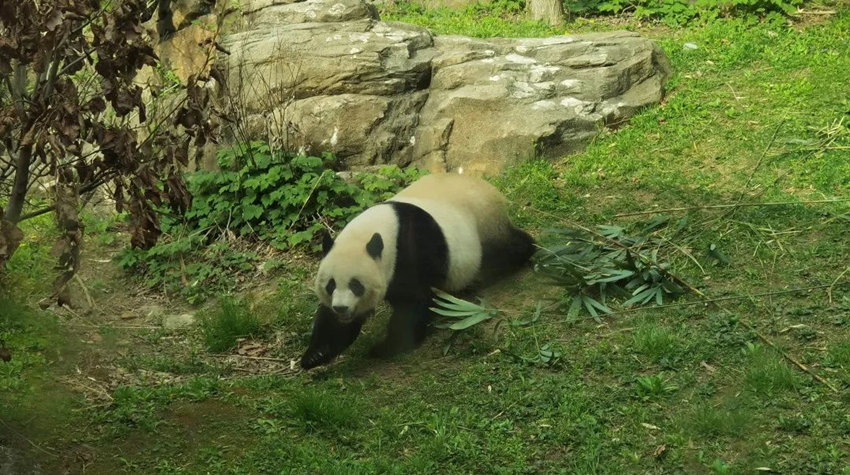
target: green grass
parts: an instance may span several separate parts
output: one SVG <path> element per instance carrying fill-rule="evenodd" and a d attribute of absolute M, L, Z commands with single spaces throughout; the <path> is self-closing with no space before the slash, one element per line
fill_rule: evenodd
<path fill-rule="evenodd" d="M 0 336 L 13 351 L 13 365 L 0 363 L 0 420 L 15 429 L 1 440 L 50 472 L 69 467 L 97 472 L 326 473 L 751 473 L 761 466 L 783 473 L 842 473 L 850 464 L 846 447 L 850 439 L 850 301 L 847 269 L 847 203 L 668 211 L 674 224 L 657 232 L 679 247 L 664 252 L 672 270 L 710 297 L 735 297 L 716 306 L 702 304 L 626 311 L 599 319 L 570 317 L 551 306 L 533 324 L 510 326 L 509 321 L 530 319 L 537 301 L 558 298 L 561 292 L 528 273 L 483 293 L 488 305 L 501 309 L 506 321 L 459 334 L 436 330 L 419 350 L 390 363 L 367 359 L 368 345 L 383 336 L 381 317 L 367 323 L 362 338 L 332 366 L 308 373 L 290 372 L 289 365 L 305 348 L 316 301 L 310 290 L 316 262 L 283 258 L 273 263 L 271 276 L 256 278 L 241 304 L 201 311 L 220 315 L 199 327 L 170 333 L 139 321 L 118 319 L 119 311 L 77 316 L 31 311 L 51 274 L 50 237 L 45 231 L 12 261 L 16 300 L 0 301 Z M 631 231 L 642 229 L 651 216 L 616 216 L 622 213 L 751 201 L 794 201 L 850 197 L 847 73 L 850 69 L 850 13 L 844 10 L 820 23 L 790 26 L 776 21 L 726 20 L 674 30 L 626 25 L 658 40 L 675 68 L 664 104 L 644 110 L 615 132 L 602 133 L 585 152 L 553 161 L 528 161 L 494 181 L 513 202 L 512 215 L 536 235 L 567 220 L 587 225 L 616 224 Z M 232 347 L 236 337 L 249 336 L 266 350 L 258 357 L 208 353 L 205 331 Z M 93 324 L 105 340 L 126 338 L 130 343 L 117 354 L 104 343 L 81 343 Z M 836 388 L 836 392 L 798 368 L 762 341 L 759 333 Z M 98 295 L 125 295 L 120 283 L 104 278 L 89 287 Z M 535 359 L 547 343 L 562 355 L 550 365 Z M 97 398 L 76 384 L 103 384 L 109 396 Z M 707 252 L 713 243 L 729 263 L 720 263 Z M 834 287 L 766 295 L 834 283 Z M 598 20 L 579 27 L 612 29 Z M 674 304 L 700 301 L 690 294 Z M 255 316 L 259 326 L 238 324 Z M 697 44 L 698 50 L 684 50 L 685 41 Z M 456 32 L 476 33 L 460 23 Z M 479 19 L 466 12 L 468 24 Z"/>
<path fill-rule="evenodd" d="M 205 344 L 208 350 L 214 352 L 222 352 L 233 348 L 236 344 L 238 338 L 246 338 L 252 336 L 258 336 L 262 329 L 261 322 L 245 302 L 235 298 L 225 297 L 219 303 L 219 307 L 201 319 L 201 330 Z"/>
<path fill-rule="evenodd" d="M 770 396 L 778 392 L 796 388 L 799 384 L 800 376 L 788 366 L 781 356 L 769 350 L 756 346 L 752 346 L 747 349 L 750 354 L 744 377 L 744 383 L 750 390 L 760 395 Z"/>
<path fill-rule="evenodd" d="M 644 323 L 635 330 L 634 337 L 634 347 L 642 354 L 655 363 L 672 362 L 680 352 L 682 350 L 683 344 L 676 334 L 668 328 L 651 323 Z"/>
<path fill-rule="evenodd" d="M 333 431 L 356 427 L 360 417 L 352 401 L 333 394 L 314 391 L 307 391 L 295 397 L 293 414 L 295 418 L 302 421 L 309 427 Z"/>
<path fill-rule="evenodd" d="M 420 4 L 400 1 L 384 4 L 379 12 L 383 21 L 398 21 L 427 27 L 435 33 L 447 35 L 460 35 L 485 38 L 492 37 L 541 37 L 565 33 L 563 29 L 551 27 L 542 22 L 532 21 L 525 18 L 522 4 L 508 0 L 497 0 L 492 2 L 471 5 L 461 10 L 449 8 L 428 9 Z"/>
<path fill-rule="evenodd" d="M 750 418 L 749 412 L 732 404 L 728 407 L 718 406 L 710 402 L 701 402 L 692 409 L 684 413 L 684 417 L 680 420 L 680 424 L 686 432 L 694 437 L 710 439 L 721 437 L 728 437 L 743 438 Z"/>

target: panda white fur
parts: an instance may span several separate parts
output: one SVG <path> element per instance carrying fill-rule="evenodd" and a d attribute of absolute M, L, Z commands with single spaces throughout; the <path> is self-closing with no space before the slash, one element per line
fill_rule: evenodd
<path fill-rule="evenodd" d="M 372 349 L 373 356 L 387 357 L 412 349 L 424 339 L 431 316 L 432 287 L 454 292 L 499 277 L 522 266 L 534 252 L 534 241 L 528 234 L 512 225 L 506 211 L 506 200 L 496 188 L 481 179 L 453 174 L 437 174 L 423 177 L 386 202 L 371 207 L 353 219 L 339 234 L 334 242 L 324 242 L 325 255 L 319 267 L 314 287 L 321 303 L 314 321 L 310 345 L 301 360 L 301 366 L 306 369 L 327 363 L 337 356 L 357 338 L 364 322 L 382 300 L 386 300 L 393 309 L 385 340 Z"/>

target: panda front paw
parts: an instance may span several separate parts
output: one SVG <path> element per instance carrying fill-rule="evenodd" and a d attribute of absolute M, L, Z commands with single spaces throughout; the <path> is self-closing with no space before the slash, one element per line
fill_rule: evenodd
<path fill-rule="evenodd" d="M 326 345 L 320 348 L 309 348 L 302 357 L 299 365 L 305 370 L 308 370 L 312 368 L 326 364 L 332 360 L 335 356 L 328 345 Z"/>

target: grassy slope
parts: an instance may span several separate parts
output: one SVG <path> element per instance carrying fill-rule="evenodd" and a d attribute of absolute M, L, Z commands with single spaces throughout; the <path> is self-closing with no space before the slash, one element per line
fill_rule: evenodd
<path fill-rule="evenodd" d="M 176 383 L 123 385 L 105 405 L 93 405 L 67 394 L 55 397 L 32 380 L 52 387 L 62 365 L 46 367 L 61 344 L 39 336 L 53 333 L 52 316 L 30 312 L 33 326 L 3 327 L 3 339 L 27 348 L 18 370 L 0 364 L 0 403 L 16 408 L 1 419 L 57 455 L 47 456 L 23 443 L 18 445 L 48 467 L 88 465 L 88 470 L 255 472 L 508 472 L 561 471 L 566 473 L 706 471 L 749 472 L 760 466 L 787 473 L 839 472 L 849 465 L 850 303 L 846 285 L 838 285 L 829 299 L 823 290 L 728 302 L 721 309 L 700 306 L 628 313 L 603 319 L 570 321 L 553 312 L 531 327 L 503 327 L 498 336 L 479 327 L 456 341 L 446 357 L 441 356 L 447 335 L 438 332 L 423 349 L 389 364 L 365 359 L 365 350 L 381 330 L 375 324 L 339 364 L 313 373 L 244 377 L 200 351 L 200 336 L 177 332 L 182 348 L 167 343 L 176 336 L 156 330 L 133 337 L 142 344 L 126 352 L 119 363 L 130 371 L 155 371 L 176 376 Z M 644 111 L 615 133 L 602 135 L 586 152 L 554 163 L 530 162 L 500 178 L 499 184 L 514 201 L 519 222 L 538 232 L 558 219 L 630 225 L 641 218 L 616 218 L 614 214 L 658 208 L 735 202 L 743 192 L 746 201 L 846 198 L 850 189 L 850 133 L 845 125 L 827 133 L 849 110 L 850 14 L 845 13 L 798 31 L 781 24 L 726 21 L 674 31 L 647 30 L 670 56 L 676 72 L 664 105 Z M 847 265 L 847 204 L 743 208 L 730 216 L 722 210 L 691 211 L 686 232 L 670 237 L 694 256 L 704 271 L 685 255 L 672 255 L 675 270 L 711 296 L 744 295 L 832 283 Z M 280 336 L 274 344 L 279 357 L 295 358 L 303 347 L 313 301 L 306 290 L 309 271 L 296 278 L 281 278 L 280 290 L 259 307 Z M 553 294 L 531 275 L 489 293 L 492 302 L 512 315 L 528 314 L 536 299 Z M 739 322 L 742 318 L 839 389 L 837 394 L 790 365 Z M 564 354 L 553 366 L 530 363 L 511 355 L 532 356 L 547 342 Z M 404 16 L 406 20 L 427 21 L 440 32 L 468 31 L 455 23 L 480 24 L 441 13 L 450 20 Z M 703 251 L 713 242 L 730 258 L 730 266 L 715 266 Z M 25 426 L 43 403 L 56 428 Z M 510 26 L 512 35 L 547 34 L 546 29 Z M 505 31 L 497 24 L 481 35 Z M 683 49 L 685 42 L 696 43 L 698 50 Z"/>

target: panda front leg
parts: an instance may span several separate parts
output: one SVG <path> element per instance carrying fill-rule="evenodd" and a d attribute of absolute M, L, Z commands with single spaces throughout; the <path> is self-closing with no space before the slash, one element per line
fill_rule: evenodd
<path fill-rule="evenodd" d="M 307 369 L 326 364 L 343 352 L 346 348 L 352 344 L 359 335 L 363 324 L 367 316 L 360 317 L 348 323 L 341 323 L 331 309 L 321 304 L 315 317 L 309 346 L 300 361 L 302 368 Z"/>
<path fill-rule="evenodd" d="M 419 299 L 390 302 L 393 312 L 388 325 L 385 339 L 373 347 L 370 352 L 371 357 L 387 358 L 415 349 L 423 342 L 428 331 L 428 326 L 431 320 L 431 313 L 429 309 L 431 298 L 421 298 Z"/>

